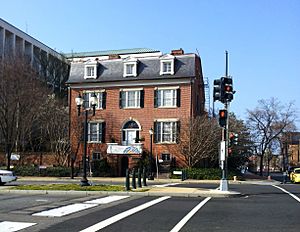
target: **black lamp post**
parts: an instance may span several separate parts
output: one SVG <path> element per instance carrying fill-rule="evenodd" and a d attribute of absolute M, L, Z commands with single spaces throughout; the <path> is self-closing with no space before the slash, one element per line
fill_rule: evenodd
<path fill-rule="evenodd" d="M 150 138 L 150 148 L 149 163 L 149 171 L 148 180 L 154 180 L 154 178 L 152 170 L 152 152 L 153 136 L 154 132 L 152 128 L 149 130 Z"/>
<path fill-rule="evenodd" d="M 87 155 L 87 149 L 88 131 L 88 125 L 87 125 L 89 109 L 84 109 L 85 118 L 84 119 L 84 144 L 83 163 L 83 176 L 81 180 L 81 186 L 89 186 L 90 184 L 88 183 L 87 174 L 87 167 L 86 163 Z M 78 116 L 80 116 L 80 110 L 83 105 L 84 101 L 80 94 L 79 94 L 77 98 L 75 100 L 78 110 Z M 97 102 L 97 98 L 95 94 L 95 92 L 90 99 L 93 111 L 93 117 L 95 114 L 95 109 Z"/>

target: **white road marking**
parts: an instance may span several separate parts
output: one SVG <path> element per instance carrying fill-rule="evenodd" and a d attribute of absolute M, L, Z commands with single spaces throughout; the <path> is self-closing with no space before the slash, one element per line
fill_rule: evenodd
<path fill-rule="evenodd" d="M 191 210 L 183 219 L 176 224 L 176 226 L 169 232 L 176 232 L 180 231 L 181 228 L 192 218 L 194 214 L 208 202 L 211 198 L 212 197 L 207 197 Z"/>
<path fill-rule="evenodd" d="M 37 224 L 37 223 L 18 222 L 6 221 L 2 221 L 4 222 L 0 222 L 0 232 L 11 232 L 20 230 Z"/>
<path fill-rule="evenodd" d="M 92 200 L 88 201 L 83 202 L 85 203 L 90 204 L 106 204 L 116 201 L 124 199 L 129 197 L 131 196 L 124 196 L 112 195 L 114 196 L 110 196 L 102 198 Z"/>
<path fill-rule="evenodd" d="M 286 193 L 296 200 L 296 201 L 300 202 L 300 198 L 299 198 L 295 195 L 280 187 L 275 185 L 272 185 L 272 186 L 277 188 Z"/>
<path fill-rule="evenodd" d="M 128 210 L 118 214 L 114 216 L 95 224 L 79 232 L 94 232 L 104 228 L 122 219 L 132 215 L 147 208 L 159 203 L 170 198 L 170 196 L 164 196 L 166 197 L 161 197 L 157 199 L 151 201 L 141 205 Z"/>
<path fill-rule="evenodd" d="M 155 185 L 152 187 L 163 187 L 172 186 L 180 184 L 181 183 L 166 183 L 168 184 Z"/>
<path fill-rule="evenodd" d="M 74 213 L 80 211 L 90 208 L 95 207 L 99 204 L 91 204 L 77 203 L 75 204 L 69 205 L 53 209 L 44 211 L 37 213 L 32 214 L 32 216 L 37 216 L 54 217 L 60 217 Z"/>
<path fill-rule="evenodd" d="M 89 201 L 86 201 L 82 203 L 78 203 L 60 207 L 32 214 L 32 216 L 36 216 L 55 217 L 61 217 L 67 215 L 84 210 L 90 208 L 98 206 L 100 204 L 106 204 L 123 199 L 124 199 L 131 196 L 123 196 L 114 195 L 106 197 L 97 199 Z"/>

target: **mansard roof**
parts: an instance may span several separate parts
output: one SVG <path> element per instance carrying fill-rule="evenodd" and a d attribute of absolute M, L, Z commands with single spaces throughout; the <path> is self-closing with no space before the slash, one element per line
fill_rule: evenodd
<path fill-rule="evenodd" d="M 169 79 L 189 77 L 196 77 L 196 59 L 200 58 L 195 54 L 186 54 L 182 55 L 175 56 L 174 71 L 175 71 L 174 75 L 160 75 L 160 67 L 161 57 L 152 57 L 138 58 L 137 75 L 136 77 L 123 77 L 123 71 L 124 59 L 118 59 L 99 61 L 98 62 L 97 74 L 98 78 L 96 79 L 84 79 L 84 69 L 85 65 L 83 62 L 73 63 L 71 65 L 70 76 L 67 82 L 68 84 L 85 83 L 109 82 L 113 81 L 136 80 L 146 80 L 165 79 Z"/>

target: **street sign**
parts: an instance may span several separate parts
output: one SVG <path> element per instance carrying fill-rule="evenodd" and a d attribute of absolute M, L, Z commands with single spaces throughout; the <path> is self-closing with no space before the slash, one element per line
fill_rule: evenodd
<path fill-rule="evenodd" d="M 221 141 L 220 146 L 220 161 L 225 161 L 225 152 L 226 146 L 225 141 Z"/>

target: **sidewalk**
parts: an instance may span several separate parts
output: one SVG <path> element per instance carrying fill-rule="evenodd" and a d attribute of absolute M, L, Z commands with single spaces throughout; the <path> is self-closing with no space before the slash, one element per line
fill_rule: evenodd
<path fill-rule="evenodd" d="M 81 195 L 85 196 L 90 195 L 128 195 L 151 196 L 165 196 L 188 197 L 233 197 L 240 196 L 241 193 L 233 191 L 221 191 L 217 189 L 199 188 L 177 187 L 173 186 L 173 187 L 168 186 L 167 184 L 171 184 L 171 185 L 176 183 L 181 184 L 208 183 L 219 184 L 221 180 L 188 180 L 182 181 L 179 179 L 156 179 L 153 181 L 148 179 L 147 182 L 148 186 L 129 191 L 119 192 L 97 191 L 99 192 L 89 191 L 50 191 L 40 190 L 42 191 L 34 190 L 14 190 L 7 188 L 0 188 L 0 194 L 5 192 L 9 193 L 42 194 L 66 194 Z M 277 184 L 277 181 L 269 180 L 266 179 L 251 173 L 247 173 L 244 177 L 247 179 L 244 181 L 237 181 L 229 180 L 229 184 L 249 184 L 270 185 Z M 78 183 L 80 182 L 81 177 L 77 177 L 71 180 L 69 177 L 20 177 L 17 181 L 68 181 Z M 125 177 L 88 177 L 90 182 L 98 181 L 103 182 L 109 184 L 113 184 L 117 182 L 125 183 Z M 162 185 L 166 184 L 165 186 Z"/>

